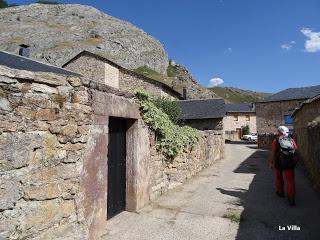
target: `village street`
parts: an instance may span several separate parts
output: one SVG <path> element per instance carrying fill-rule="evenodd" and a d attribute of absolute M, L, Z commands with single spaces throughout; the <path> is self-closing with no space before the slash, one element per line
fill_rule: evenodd
<path fill-rule="evenodd" d="M 268 151 L 256 149 L 256 145 L 236 144 L 226 144 L 226 158 L 218 162 L 212 167 L 201 172 L 196 176 L 185 183 L 164 195 L 154 202 L 137 213 L 123 212 L 110 220 L 107 224 L 108 233 L 105 237 L 109 240 L 135 240 L 153 240 L 194 239 L 198 240 L 205 239 L 260 239 L 319 239 L 320 231 L 318 224 L 320 220 L 320 210 L 319 197 L 312 189 L 309 182 L 299 168 L 296 174 L 297 190 L 296 207 L 289 207 L 285 199 L 276 196 L 274 188 L 274 176 L 267 166 Z M 300 231 L 279 231 L 279 226 L 285 227 L 289 225 L 295 225 L 300 227 Z"/>

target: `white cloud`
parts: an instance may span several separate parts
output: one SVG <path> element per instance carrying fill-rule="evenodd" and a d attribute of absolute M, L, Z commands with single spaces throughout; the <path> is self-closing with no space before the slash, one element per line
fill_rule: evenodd
<path fill-rule="evenodd" d="M 288 51 L 292 48 L 295 43 L 295 41 L 291 41 L 290 43 L 286 43 L 281 45 L 281 48 L 287 50 Z"/>
<path fill-rule="evenodd" d="M 210 80 L 209 81 L 208 87 L 215 87 L 224 83 L 224 80 L 218 77 L 214 78 L 213 78 Z"/>
<path fill-rule="evenodd" d="M 302 28 L 301 31 L 308 39 L 305 43 L 305 51 L 308 52 L 312 53 L 320 51 L 320 32 L 315 32 L 308 28 Z"/>

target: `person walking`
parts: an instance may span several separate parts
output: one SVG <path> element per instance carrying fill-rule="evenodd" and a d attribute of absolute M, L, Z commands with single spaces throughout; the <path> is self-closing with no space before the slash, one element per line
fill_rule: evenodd
<path fill-rule="evenodd" d="M 269 161 L 269 167 L 275 170 L 276 182 L 276 194 L 280 197 L 284 197 L 284 187 L 283 172 L 286 179 L 286 188 L 288 200 L 290 206 L 295 206 L 295 175 L 294 171 L 297 161 L 297 151 L 298 147 L 296 143 L 293 138 L 289 136 L 289 129 L 285 126 L 279 126 L 278 131 L 277 137 L 273 140 L 272 145 L 272 152 Z"/>

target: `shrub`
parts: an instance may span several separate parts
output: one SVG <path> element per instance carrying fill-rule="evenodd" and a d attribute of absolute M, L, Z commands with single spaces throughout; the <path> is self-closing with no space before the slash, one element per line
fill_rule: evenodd
<path fill-rule="evenodd" d="M 0 0 L 0 8 L 4 8 L 18 6 L 17 4 L 13 3 L 14 4 L 9 4 L 5 1 L 4 0 Z"/>
<path fill-rule="evenodd" d="M 37 0 L 39 1 L 35 1 L 35 3 L 44 4 L 54 4 L 52 5 L 57 4 L 61 4 L 61 3 L 53 1 L 45 0 Z"/>
<path fill-rule="evenodd" d="M 181 108 L 178 106 L 177 101 L 171 100 L 170 98 L 166 97 L 158 97 L 153 100 L 153 102 L 156 106 L 158 108 L 168 115 L 171 121 L 176 124 L 180 124 L 182 121 L 179 119 L 181 115 Z"/>
<path fill-rule="evenodd" d="M 242 133 L 243 135 L 247 135 L 250 134 L 250 130 L 249 125 L 245 125 L 247 126 L 243 126 L 242 129 Z"/>
<path fill-rule="evenodd" d="M 141 90 L 135 92 L 139 100 L 140 108 L 144 121 L 149 128 L 155 132 L 158 138 L 157 147 L 160 151 L 166 158 L 171 159 L 175 158 L 184 149 L 189 147 L 193 147 L 199 140 L 199 133 L 196 129 L 186 126 L 181 127 L 173 123 L 165 112 L 154 104 L 154 100 L 145 92 Z"/>
<path fill-rule="evenodd" d="M 172 64 L 172 60 L 170 60 L 169 63 L 167 70 L 167 76 L 170 77 L 175 77 L 179 75 L 180 74 L 179 70 L 176 65 L 174 65 Z"/>

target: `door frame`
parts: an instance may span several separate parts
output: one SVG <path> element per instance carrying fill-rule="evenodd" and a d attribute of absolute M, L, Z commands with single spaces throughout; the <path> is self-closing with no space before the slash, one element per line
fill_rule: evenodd
<path fill-rule="evenodd" d="M 127 120 L 126 141 L 126 182 L 125 211 L 135 212 L 137 209 L 137 201 L 136 186 L 135 182 L 137 174 L 136 169 L 135 163 L 138 159 L 137 152 L 137 148 L 136 143 L 137 145 L 138 129 L 138 120 L 130 118 L 124 118 L 116 116 L 109 116 L 108 123 L 108 129 L 109 127 L 109 120 L 118 118 L 119 119 Z M 107 188 L 106 191 L 106 203 L 108 202 L 108 182 L 106 185 Z M 107 215 L 108 208 L 106 204 L 106 219 L 107 219 Z M 106 159 L 107 163 L 107 174 L 108 172 L 108 159 Z M 108 181 L 108 175 L 106 180 Z M 109 142 L 109 136 L 108 139 Z M 109 130 L 108 133 L 109 135 Z M 109 143 L 108 146 L 109 148 Z"/>

